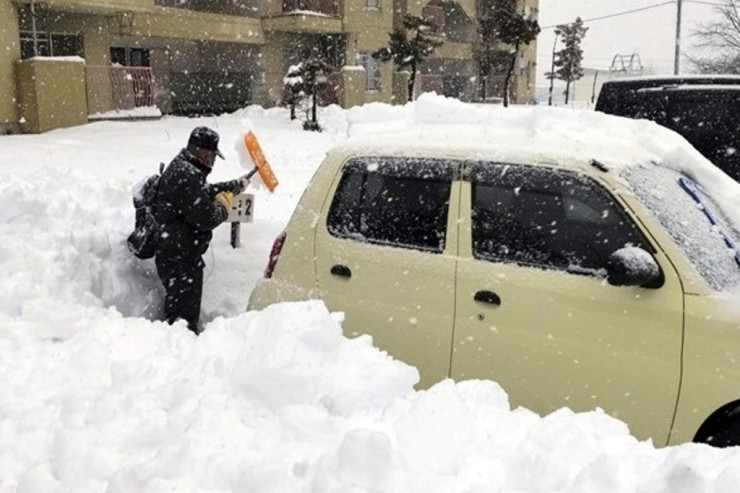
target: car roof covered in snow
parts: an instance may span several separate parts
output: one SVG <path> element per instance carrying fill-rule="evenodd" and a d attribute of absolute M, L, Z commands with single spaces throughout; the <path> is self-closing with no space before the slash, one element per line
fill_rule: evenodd
<path fill-rule="evenodd" d="M 376 113 L 365 108 L 354 117 L 349 114 L 350 138 L 331 152 L 347 155 L 390 155 L 440 157 L 556 166 L 568 169 L 593 171 L 592 161 L 597 160 L 600 167 L 618 173 L 631 166 L 652 164 L 673 169 L 687 176 L 702 186 L 732 217 L 734 223 L 740 225 L 740 185 L 715 166 L 678 134 L 651 121 L 630 119 L 587 110 L 538 106 L 503 106 L 482 104 L 475 105 L 431 94 L 424 94 L 412 105 L 395 109 L 386 105 L 378 106 Z"/>

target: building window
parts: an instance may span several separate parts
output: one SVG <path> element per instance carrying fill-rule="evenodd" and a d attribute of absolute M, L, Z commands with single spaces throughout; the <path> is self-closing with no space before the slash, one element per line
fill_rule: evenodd
<path fill-rule="evenodd" d="M 443 8 L 439 6 L 427 5 L 422 8 L 422 18 L 436 26 L 436 32 L 443 32 L 445 27 L 445 12 Z"/>
<path fill-rule="evenodd" d="M 83 54 L 82 36 L 78 34 L 52 33 L 50 34 L 51 46 L 51 56 L 82 56 Z"/>
<path fill-rule="evenodd" d="M 34 50 L 34 39 L 33 32 L 27 31 L 21 31 L 20 34 L 21 54 L 21 58 L 26 59 L 35 56 L 50 56 L 50 45 L 48 37 L 48 33 L 36 32 L 36 45 Z"/>
<path fill-rule="evenodd" d="M 111 47 L 110 51 L 112 64 L 116 64 L 124 66 L 137 67 L 150 67 L 150 53 L 149 49 L 141 48 L 117 47 Z"/>
<path fill-rule="evenodd" d="M 83 56 L 83 40 L 82 35 L 78 34 L 60 33 L 51 33 L 40 31 L 36 31 L 36 41 L 34 49 L 34 36 L 32 31 L 20 31 L 21 54 L 21 58 L 26 59 L 35 56 L 53 56 L 57 57 L 70 56 Z"/>
<path fill-rule="evenodd" d="M 365 84 L 366 90 L 371 90 L 376 91 L 380 90 L 380 65 L 378 60 L 368 53 L 361 53 L 359 57 L 360 64 L 365 70 L 366 75 Z"/>
<path fill-rule="evenodd" d="M 374 10 L 380 10 L 381 6 L 380 0 L 365 0 L 366 4 L 366 8 Z"/>

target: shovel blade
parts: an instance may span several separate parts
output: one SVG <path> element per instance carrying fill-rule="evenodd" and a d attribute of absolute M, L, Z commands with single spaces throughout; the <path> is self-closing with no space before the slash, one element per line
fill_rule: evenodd
<path fill-rule="evenodd" d="M 279 182 L 266 159 L 259 143 L 256 137 L 252 131 L 249 131 L 245 136 L 245 145 L 261 179 L 264 184 L 271 193 L 273 193 Z"/>

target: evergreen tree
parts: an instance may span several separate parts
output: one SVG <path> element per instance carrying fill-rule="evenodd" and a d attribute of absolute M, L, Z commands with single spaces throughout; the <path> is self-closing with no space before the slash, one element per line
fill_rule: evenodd
<path fill-rule="evenodd" d="M 296 106 L 304 99 L 306 95 L 302 73 L 302 64 L 290 66 L 286 75 L 283 80 L 284 86 L 283 104 L 287 104 L 290 109 L 290 120 L 296 120 Z"/>
<path fill-rule="evenodd" d="M 577 17 L 574 23 L 558 25 L 555 30 L 555 34 L 561 37 L 564 48 L 556 52 L 555 56 L 554 65 L 556 68 L 555 75 L 558 79 L 566 82 L 565 103 L 569 102 L 570 88 L 571 83 L 580 79 L 584 73 L 582 66 L 583 55 L 583 51 L 580 46 L 588 28 L 584 26 L 581 18 Z"/>
<path fill-rule="evenodd" d="M 516 0 L 492 0 L 489 7 L 485 9 L 479 20 L 479 33 L 482 46 L 492 46 L 498 41 L 512 46 L 511 54 L 504 85 L 504 106 L 508 106 L 511 80 L 515 69 L 517 56 L 521 46 L 526 46 L 535 40 L 540 31 L 540 27 L 536 20 L 527 18 L 522 14 L 516 14 Z"/>
<path fill-rule="evenodd" d="M 408 101 L 413 101 L 413 90 L 419 66 L 422 62 L 432 55 L 437 47 L 443 44 L 443 40 L 436 34 L 437 28 L 435 24 L 420 17 L 406 14 L 403 20 L 403 29 L 395 29 L 393 33 L 389 33 L 389 45 L 372 53 L 373 57 L 383 62 L 392 61 L 398 70 L 410 69 L 410 75 L 408 83 Z"/>
<path fill-rule="evenodd" d="M 317 93 L 320 88 L 328 82 L 328 78 L 333 71 L 332 66 L 324 60 L 320 58 L 312 58 L 291 67 L 284 79 L 288 102 L 291 107 L 291 119 L 295 119 L 295 107 L 305 96 L 311 99 L 311 111 L 308 120 L 304 122 L 303 126 L 304 130 L 321 131 L 321 128 L 317 120 Z"/>

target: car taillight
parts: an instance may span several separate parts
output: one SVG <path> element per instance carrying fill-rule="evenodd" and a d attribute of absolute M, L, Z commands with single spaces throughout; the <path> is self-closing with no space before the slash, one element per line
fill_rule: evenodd
<path fill-rule="evenodd" d="M 277 262 L 285 241 L 287 233 L 283 232 L 275 239 L 271 249 L 269 258 L 267 266 L 264 272 L 264 278 L 271 278 Z"/>

